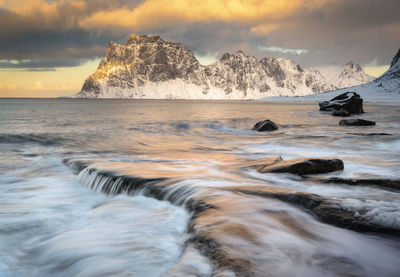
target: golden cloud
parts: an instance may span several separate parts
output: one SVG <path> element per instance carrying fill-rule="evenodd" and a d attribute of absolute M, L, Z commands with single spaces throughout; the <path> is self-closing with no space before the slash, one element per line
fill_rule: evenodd
<path fill-rule="evenodd" d="M 91 30 L 104 31 L 114 31 L 118 30 L 125 31 L 144 31 L 153 29 L 178 26 L 181 24 L 204 22 L 224 22 L 240 24 L 255 24 L 257 27 L 252 32 L 259 34 L 267 32 L 277 28 L 273 23 L 286 18 L 302 8 L 312 9 L 332 0 L 244 0 L 222 0 L 218 1 L 212 0 L 148 0 L 132 9 L 124 8 L 113 10 L 105 10 L 96 12 L 82 19 L 79 24 L 82 28 Z"/>
<path fill-rule="evenodd" d="M 43 0 L 32 0 L 28 1 L 18 0 L 4 0 L 0 2 L 0 7 L 16 13 L 22 15 L 31 15 L 36 13 L 40 13 L 46 16 L 53 16 L 58 13 L 57 6 L 57 2 L 48 3 Z"/>
<path fill-rule="evenodd" d="M 86 2 L 81 0 L 69 0 L 56 1 L 49 3 L 43 0 L 0 0 L 0 8 L 4 9 L 17 14 L 26 18 L 34 19 L 34 22 L 38 21 L 42 22 L 45 26 L 50 27 L 54 27 L 54 24 L 61 21 L 65 27 L 73 28 L 74 24 L 73 19 L 78 15 L 82 16 L 85 11 L 87 7 Z M 66 11 L 68 11 L 68 16 L 66 16 Z"/>

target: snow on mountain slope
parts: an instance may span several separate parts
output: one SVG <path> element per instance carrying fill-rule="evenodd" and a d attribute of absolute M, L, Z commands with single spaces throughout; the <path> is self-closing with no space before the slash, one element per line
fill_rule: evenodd
<path fill-rule="evenodd" d="M 348 91 L 353 91 L 358 93 L 365 101 L 376 102 L 383 102 L 396 105 L 400 105 L 400 48 L 399 50 L 392 60 L 390 68 L 382 75 L 372 82 L 356 86 L 318 94 L 301 97 L 294 97 L 266 98 L 262 100 L 275 101 L 277 100 L 282 101 L 326 101 L 331 99 L 338 95 Z"/>
<path fill-rule="evenodd" d="M 241 51 L 231 54 L 227 53 L 223 55 L 219 61 L 207 66 L 202 66 L 191 51 L 179 43 L 165 41 L 158 36 L 136 35 L 131 35 L 125 45 L 110 42 L 105 55 L 94 74 L 87 78 L 81 90 L 75 97 L 80 98 L 125 98 L 148 99 L 258 99 L 269 96 L 284 96 L 307 95 L 337 88 L 326 80 L 317 70 L 307 70 L 289 60 L 284 59 L 266 58 L 259 61 L 254 57 L 246 55 Z"/>
<path fill-rule="evenodd" d="M 374 80 L 375 78 L 366 74 L 360 66 L 360 65 L 354 63 L 350 61 L 343 67 L 336 65 L 329 65 L 313 68 L 319 70 L 321 74 L 325 77 L 326 80 L 338 88 L 345 88 L 368 83 Z"/>

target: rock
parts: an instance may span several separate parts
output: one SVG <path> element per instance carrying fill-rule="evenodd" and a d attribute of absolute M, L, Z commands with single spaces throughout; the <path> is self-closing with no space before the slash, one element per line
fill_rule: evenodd
<path fill-rule="evenodd" d="M 273 131 L 278 129 L 278 128 L 277 124 L 269 120 L 263 120 L 265 121 L 261 121 L 255 124 L 252 130 L 255 130 L 260 132 L 267 131 Z"/>
<path fill-rule="evenodd" d="M 346 110 L 347 111 L 351 114 L 355 114 L 364 113 L 363 106 L 363 100 L 360 96 L 360 95 L 355 92 L 347 92 L 345 93 L 340 95 L 328 101 L 321 102 L 319 103 L 320 111 L 338 111 L 342 109 Z"/>
<path fill-rule="evenodd" d="M 260 164 L 255 166 L 256 170 L 262 173 L 290 173 L 300 175 L 314 174 L 325 173 L 331 172 L 339 170 L 343 170 L 344 166 L 342 161 L 338 159 L 326 159 L 310 158 L 312 159 L 304 158 L 295 159 L 284 161 L 283 160 L 275 162 L 274 164 Z"/>
<path fill-rule="evenodd" d="M 336 226 L 360 232 L 371 232 L 389 234 L 399 236 L 400 234 L 400 230 L 390 227 L 379 225 L 351 212 L 341 208 L 339 203 L 335 200 L 331 200 L 317 195 L 301 192 L 284 191 L 274 190 L 270 188 L 262 187 L 237 187 L 233 189 L 240 193 L 252 195 L 256 195 L 261 197 L 272 198 L 300 206 L 308 210 L 322 221 Z"/>
<path fill-rule="evenodd" d="M 347 110 L 342 108 L 343 109 L 333 111 L 332 115 L 334 116 L 345 117 L 346 117 L 350 116 L 350 114 Z"/>
<path fill-rule="evenodd" d="M 345 184 L 354 186 L 365 185 L 373 185 L 385 188 L 394 189 L 400 189 L 400 180 L 392 179 L 361 179 L 343 178 L 333 177 L 331 178 L 323 178 L 311 179 L 318 181 L 322 183 L 326 183 Z"/>
<path fill-rule="evenodd" d="M 376 125 L 376 123 L 372 121 L 361 119 L 344 119 L 339 122 L 339 125 L 352 126 L 371 126 Z"/>
<path fill-rule="evenodd" d="M 366 136 L 392 136 L 392 134 L 386 133 L 347 133 L 351 135 Z"/>

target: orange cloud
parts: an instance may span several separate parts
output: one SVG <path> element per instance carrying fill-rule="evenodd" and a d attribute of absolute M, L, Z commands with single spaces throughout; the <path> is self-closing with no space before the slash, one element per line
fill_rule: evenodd
<path fill-rule="evenodd" d="M 142 31 L 149 30 L 154 28 L 178 26 L 183 23 L 210 22 L 218 21 L 231 23 L 244 24 L 255 24 L 261 26 L 253 32 L 260 33 L 273 27 L 266 27 L 268 22 L 274 22 L 286 18 L 301 8 L 314 8 L 320 6 L 326 2 L 331 0 L 256 0 L 221 0 L 219 1 L 211 0 L 148 0 L 132 9 L 124 8 L 113 10 L 99 11 L 87 16 L 80 21 L 80 26 L 85 29 L 101 31 L 114 31 L 118 30 L 125 31 Z"/>
<path fill-rule="evenodd" d="M 31 0 L 27 1 L 19 0 L 4 0 L 0 2 L 0 7 L 16 13 L 22 15 L 30 15 L 36 13 L 40 13 L 46 16 L 53 16 L 58 13 L 57 8 L 57 2 L 48 3 L 43 0 Z"/>
<path fill-rule="evenodd" d="M 71 0 L 69 1 L 65 0 L 60 1 L 56 1 L 49 3 L 43 0 L 0 0 L 0 8 L 4 9 L 25 17 L 26 18 L 34 18 L 42 22 L 49 27 L 54 27 L 54 24 L 60 21 L 65 22 L 62 24 L 66 27 L 73 27 L 74 25 L 73 19 L 78 15 L 82 15 L 85 10 L 87 6 L 85 1 L 79 0 Z M 67 10 L 70 12 L 67 17 L 65 13 Z"/>

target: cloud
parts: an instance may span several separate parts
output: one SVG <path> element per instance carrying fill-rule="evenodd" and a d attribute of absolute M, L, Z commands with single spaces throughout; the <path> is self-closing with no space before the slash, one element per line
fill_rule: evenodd
<path fill-rule="evenodd" d="M 55 58 L 76 59 L 93 58 L 103 56 L 108 40 L 123 43 L 131 32 L 161 34 L 165 39 L 180 41 L 200 55 L 217 52 L 221 53 L 241 49 L 259 57 L 267 54 L 275 56 L 292 58 L 297 62 L 307 65 L 316 65 L 326 63 L 344 63 L 350 60 L 364 64 L 368 63 L 372 58 L 376 58 L 378 65 L 387 64 L 400 45 L 400 13 L 400 2 L 396 0 L 310 0 L 212 0 L 137 0 L 117 0 L 113 1 L 103 0 L 32 0 L 28 1 L 16 0 L 1 0 L 0 5 L 0 59 L 36 59 Z M 292 51 L 279 51 L 283 49 L 306 50 L 297 55 Z M 258 49 L 257 45 L 277 48 L 268 50 Z"/>
<path fill-rule="evenodd" d="M 196 57 L 200 64 L 205 65 L 209 65 L 217 61 L 218 59 L 219 52 L 217 51 L 213 51 L 215 52 L 208 52 L 204 54 L 194 53 Z"/>
<path fill-rule="evenodd" d="M 82 19 L 79 23 L 82 28 L 92 30 L 96 30 L 102 32 L 106 30 L 110 31 L 133 30 L 140 31 L 158 28 L 169 28 L 177 26 L 181 24 L 189 24 L 201 22 L 205 23 L 212 22 L 228 22 L 234 24 L 247 24 L 256 23 L 262 21 L 272 21 L 285 18 L 290 15 L 297 9 L 303 5 L 312 6 L 322 2 L 326 2 L 330 0 L 312 1 L 314 0 L 272 0 L 268 1 L 260 0 L 245 1 L 237 0 L 219 0 L 221 1 L 207 0 L 200 1 L 194 0 L 147 0 L 132 9 L 125 7 L 113 10 L 106 10 L 93 13 Z"/>
<path fill-rule="evenodd" d="M 81 65 L 87 62 L 87 59 L 66 59 L 60 58 L 58 59 L 37 59 L 29 60 L 31 59 L 17 60 L 0 60 L 0 68 L 15 69 L 29 69 L 29 71 L 54 71 L 54 67 L 73 67 Z"/>
<path fill-rule="evenodd" d="M 257 49 L 263 51 L 268 51 L 275 52 L 283 54 L 288 54 L 299 55 L 304 54 L 309 52 L 308 50 L 304 49 L 295 49 L 285 48 L 273 46 L 269 47 L 261 46 L 257 46 Z"/>

